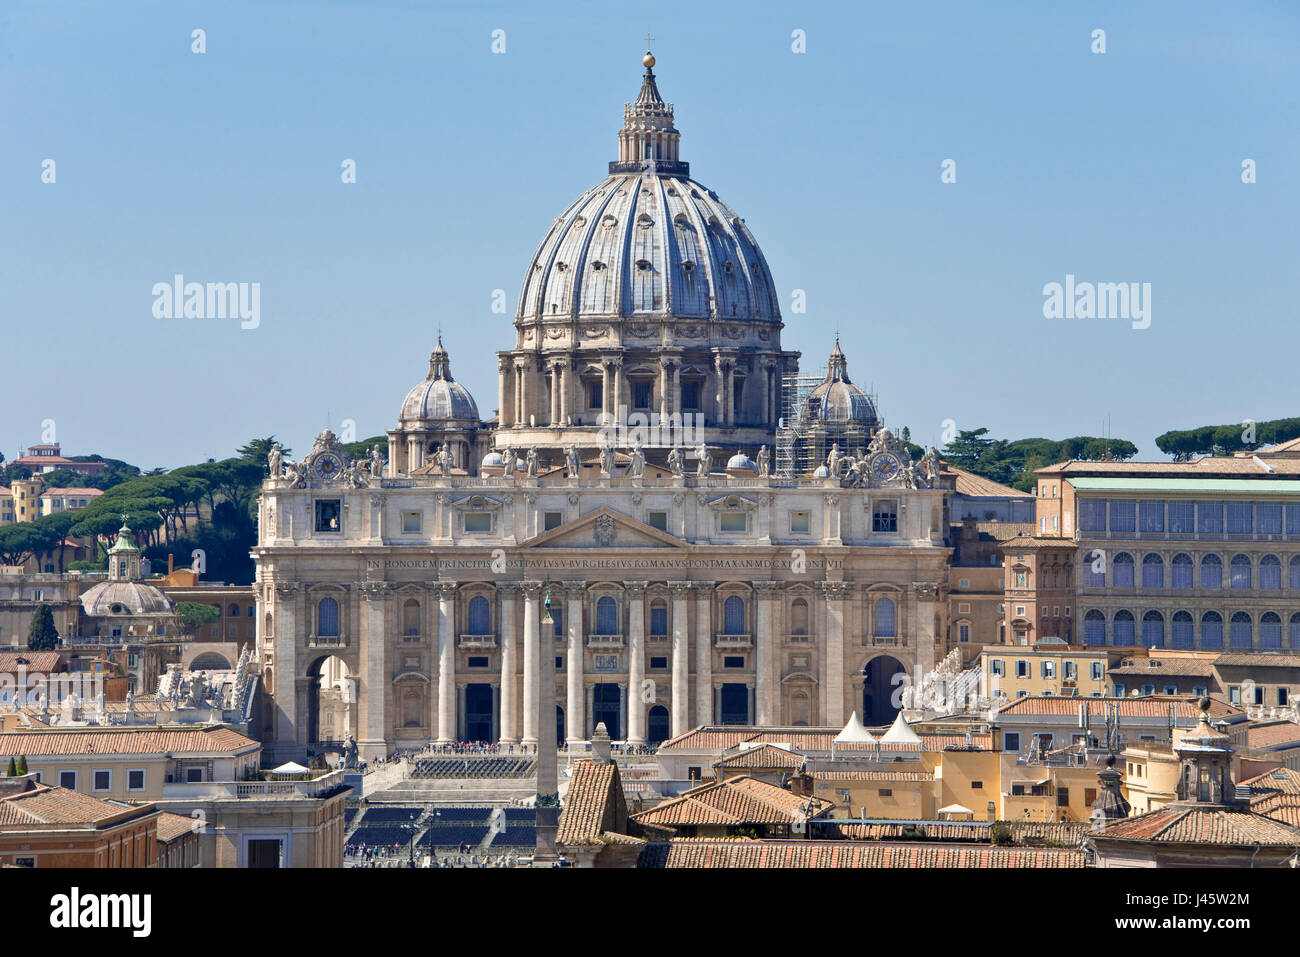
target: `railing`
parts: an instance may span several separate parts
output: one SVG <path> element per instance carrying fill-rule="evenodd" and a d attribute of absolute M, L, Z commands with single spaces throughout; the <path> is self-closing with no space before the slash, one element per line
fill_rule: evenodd
<path fill-rule="evenodd" d="M 457 643 L 459 647 L 468 648 L 496 648 L 497 640 L 495 635 L 482 635 L 462 634 L 458 636 Z"/>
<path fill-rule="evenodd" d="M 713 637 L 713 643 L 715 647 L 722 648 L 747 648 L 752 646 L 752 635 L 746 634 L 715 634 Z"/>
<path fill-rule="evenodd" d="M 896 636 L 873 636 L 870 644 L 874 647 L 896 647 L 907 644 L 904 640 Z"/>
<path fill-rule="evenodd" d="M 308 635 L 306 639 L 306 646 L 318 648 L 321 647 L 347 647 L 349 644 L 349 639 L 347 635 L 332 636 Z"/>
<path fill-rule="evenodd" d="M 336 770 L 310 780 L 227 782 L 184 782 L 164 784 L 164 800 L 203 800 L 237 798 L 314 798 L 344 784 L 344 771 Z"/>
<path fill-rule="evenodd" d="M 809 643 L 813 640 L 811 635 L 805 634 L 792 634 L 787 636 L 787 641 L 791 643 Z"/>
<path fill-rule="evenodd" d="M 588 647 L 598 648 L 603 647 L 620 648 L 625 645 L 625 636 L 621 634 L 608 635 L 592 634 L 586 635 L 586 643 Z"/>

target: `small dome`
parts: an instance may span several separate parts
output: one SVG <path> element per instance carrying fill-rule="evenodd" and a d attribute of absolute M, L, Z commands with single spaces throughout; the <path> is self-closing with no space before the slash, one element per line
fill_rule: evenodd
<path fill-rule="evenodd" d="M 829 468 L 824 464 L 816 469 L 813 474 L 815 478 L 825 478 L 829 477 Z"/>
<path fill-rule="evenodd" d="M 830 356 L 825 380 L 808 394 L 802 411 L 805 421 L 810 423 L 823 422 L 831 424 L 857 424 L 871 429 L 879 424 L 877 412 L 869 396 L 859 387 L 853 384 L 847 374 L 847 360 L 837 340 Z"/>
<path fill-rule="evenodd" d="M 503 467 L 505 463 L 503 455 L 499 452 L 494 450 L 485 455 L 480 464 L 481 468 Z"/>
<path fill-rule="evenodd" d="M 404 398 L 399 418 L 399 425 L 416 425 L 432 421 L 459 420 L 470 420 L 477 425 L 479 414 L 476 403 L 471 394 L 451 377 L 448 355 L 439 338 L 437 345 L 430 357 L 429 373 L 425 380 L 411 389 Z"/>
<path fill-rule="evenodd" d="M 84 614 L 88 616 L 101 617 L 116 615 L 169 614 L 173 611 L 173 603 L 161 590 L 144 582 L 132 581 L 105 581 L 94 585 L 80 596 Z"/>
<path fill-rule="evenodd" d="M 726 467 L 728 469 L 736 469 L 758 471 L 758 467 L 755 462 L 742 452 L 739 452 L 728 460 Z"/>

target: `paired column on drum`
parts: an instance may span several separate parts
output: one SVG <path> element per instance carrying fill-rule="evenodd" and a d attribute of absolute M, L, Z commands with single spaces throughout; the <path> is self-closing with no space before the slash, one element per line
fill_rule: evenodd
<path fill-rule="evenodd" d="M 712 725 L 715 719 L 712 668 L 711 608 L 713 600 L 714 587 L 712 583 L 692 583 L 692 588 L 695 592 L 696 610 L 695 646 L 696 652 L 696 725 Z"/>
<path fill-rule="evenodd" d="M 775 674 L 776 655 L 779 649 L 773 626 L 776 615 L 775 602 L 779 599 L 783 582 L 754 582 L 758 604 L 757 613 L 757 628 L 755 640 L 756 708 L 757 714 L 756 723 L 760 726 L 772 726 L 775 722 L 774 713 L 777 703 L 777 684 Z"/>
<path fill-rule="evenodd" d="M 851 586 L 843 582 L 821 582 L 820 587 L 824 597 L 825 623 L 825 642 L 823 693 L 822 710 L 825 724 L 841 726 L 846 719 L 843 713 L 845 696 L 844 651 L 844 600 Z"/>
<path fill-rule="evenodd" d="M 541 656 L 539 600 L 542 587 L 540 582 L 525 582 L 521 586 L 524 598 L 524 651 L 523 726 L 522 745 L 527 748 L 536 748 L 538 741 L 538 698 Z"/>
<path fill-rule="evenodd" d="M 505 744 L 517 744 L 520 740 L 516 706 L 517 696 L 517 663 L 516 614 L 518 587 L 512 584 L 503 584 L 497 588 L 500 599 L 499 630 L 501 645 L 500 712 L 500 743 Z"/>
<path fill-rule="evenodd" d="M 273 692 L 275 704 L 275 746 L 295 753 L 298 743 L 305 744 L 307 710 L 305 706 L 300 707 L 296 701 L 295 680 L 298 670 L 296 639 L 298 631 L 309 632 L 305 621 L 301 626 L 298 611 L 301 588 L 298 582 L 276 582 L 273 587 L 275 606 L 271 621 L 274 654 L 273 661 Z"/>
<path fill-rule="evenodd" d="M 670 582 L 668 586 L 672 603 L 671 611 L 673 624 L 672 651 L 670 734 L 675 737 L 689 730 L 689 626 L 688 593 L 690 586 L 688 582 Z M 710 644 L 706 635 L 704 641 L 706 647 Z"/>
<path fill-rule="evenodd" d="M 566 582 L 563 593 L 566 600 L 564 619 L 567 635 L 566 663 L 567 667 L 566 724 L 566 736 L 569 743 L 584 741 L 586 723 L 585 716 L 585 698 L 583 677 L 585 660 L 582 630 L 583 612 L 582 606 L 585 582 Z"/>
<path fill-rule="evenodd" d="M 628 647 L 629 661 L 628 678 L 629 692 L 627 712 L 628 716 L 628 726 L 627 741 L 632 744 L 644 744 L 646 740 L 647 697 L 644 692 L 645 688 L 644 610 L 647 582 L 627 582 L 625 586 L 629 610 L 629 624 Z"/>
<path fill-rule="evenodd" d="M 360 589 L 364 602 L 364 629 L 361 660 L 363 702 L 358 740 L 359 753 L 366 761 L 376 755 L 387 755 L 387 725 L 385 718 L 385 703 L 390 698 L 387 678 L 385 612 L 386 598 L 392 586 L 386 582 L 361 582 Z"/>
<path fill-rule="evenodd" d="M 437 742 L 443 744 L 455 742 L 458 738 L 458 701 L 456 687 L 455 604 L 456 585 L 452 583 L 440 583 L 436 587 L 439 600 L 438 635 L 438 697 L 439 719 Z"/>

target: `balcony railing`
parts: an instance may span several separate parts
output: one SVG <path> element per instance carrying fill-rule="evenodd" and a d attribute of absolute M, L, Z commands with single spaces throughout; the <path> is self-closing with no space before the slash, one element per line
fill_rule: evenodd
<path fill-rule="evenodd" d="M 808 634 L 792 634 L 787 636 L 787 641 L 791 643 L 810 643 L 812 640 L 812 636 Z"/>
<path fill-rule="evenodd" d="M 606 635 L 596 634 L 588 634 L 586 637 L 586 643 L 588 647 L 597 648 L 622 648 L 625 644 L 625 636 L 621 634 Z"/>
<path fill-rule="evenodd" d="M 202 782 L 168 783 L 164 785 L 164 800 L 194 800 L 262 798 L 280 799 L 293 798 L 314 798 L 344 785 L 344 771 L 336 770 L 310 780 L 298 781 Z"/>
<path fill-rule="evenodd" d="M 319 648 L 324 647 L 347 647 L 349 644 L 349 639 L 347 635 L 328 636 L 314 635 L 308 635 L 306 641 L 307 647 Z"/>
<path fill-rule="evenodd" d="M 458 646 L 464 648 L 495 648 L 497 644 L 497 639 L 495 635 L 484 635 L 462 634 L 458 636 Z"/>
<path fill-rule="evenodd" d="M 716 634 L 713 638 L 713 643 L 716 648 L 748 648 L 752 647 L 752 635 L 746 634 Z"/>

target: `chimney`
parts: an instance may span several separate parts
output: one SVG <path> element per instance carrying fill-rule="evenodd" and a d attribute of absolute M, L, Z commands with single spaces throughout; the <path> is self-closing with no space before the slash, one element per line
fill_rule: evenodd
<path fill-rule="evenodd" d="M 600 722 L 593 733 L 591 743 L 592 761 L 596 764 L 609 764 L 613 763 L 611 751 L 611 740 L 604 722 Z"/>
<path fill-rule="evenodd" d="M 990 751 L 1000 753 L 1003 749 L 1002 732 L 999 726 L 995 723 L 990 723 L 989 727 L 990 739 Z"/>
<path fill-rule="evenodd" d="M 168 577 L 172 574 L 174 570 L 174 554 L 169 552 L 168 555 Z"/>

